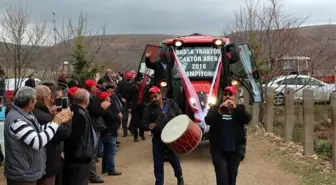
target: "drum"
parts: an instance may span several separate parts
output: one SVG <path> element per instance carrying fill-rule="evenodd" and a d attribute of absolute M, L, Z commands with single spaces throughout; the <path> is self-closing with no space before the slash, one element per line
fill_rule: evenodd
<path fill-rule="evenodd" d="M 186 154 L 191 152 L 197 147 L 200 142 L 202 138 L 202 131 L 200 127 L 191 120 L 188 116 L 183 114 L 176 117 L 169 121 L 163 129 L 161 134 L 161 138 L 163 142 L 177 154 L 179 155 Z"/>

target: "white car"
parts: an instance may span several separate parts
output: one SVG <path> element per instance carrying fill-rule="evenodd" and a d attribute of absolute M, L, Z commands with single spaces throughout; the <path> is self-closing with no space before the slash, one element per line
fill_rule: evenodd
<path fill-rule="evenodd" d="M 10 79 L 5 79 L 6 86 L 6 90 L 9 91 L 14 91 L 15 89 L 15 81 L 18 83 L 20 83 L 16 86 L 18 86 L 18 88 L 22 87 L 26 84 L 25 83 L 28 79 L 29 78 L 16 79 L 16 81 L 15 78 L 8 78 Z M 36 78 L 35 79 L 35 84 L 37 85 L 41 83 L 41 80 Z"/>
<path fill-rule="evenodd" d="M 294 89 L 294 99 L 297 100 L 302 100 L 303 98 L 303 89 L 306 88 L 310 88 L 314 90 L 314 96 L 315 102 L 330 102 L 330 97 L 331 93 L 335 91 L 335 85 L 333 84 L 328 84 L 324 82 L 310 76 L 304 75 L 289 75 L 287 76 L 281 76 L 274 79 L 270 81 L 267 85 L 267 87 L 272 87 L 274 88 L 276 93 L 274 101 L 275 106 L 276 105 L 283 105 L 285 101 L 284 96 L 284 91 L 286 87 L 288 87 Z"/>

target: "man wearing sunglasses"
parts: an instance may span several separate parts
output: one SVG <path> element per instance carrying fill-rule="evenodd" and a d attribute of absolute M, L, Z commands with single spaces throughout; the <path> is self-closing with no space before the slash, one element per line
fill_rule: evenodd
<path fill-rule="evenodd" d="M 238 172 L 238 168 L 240 163 L 241 158 L 244 153 L 245 138 L 244 127 L 247 124 L 251 121 L 251 116 L 246 110 L 245 106 L 242 104 L 236 104 L 236 96 L 237 89 L 233 86 L 227 86 L 223 91 L 223 95 L 222 100 L 220 105 L 211 107 L 205 119 L 206 124 L 211 125 L 209 133 L 210 151 L 216 175 L 217 185 L 236 185 L 236 180 Z"/>

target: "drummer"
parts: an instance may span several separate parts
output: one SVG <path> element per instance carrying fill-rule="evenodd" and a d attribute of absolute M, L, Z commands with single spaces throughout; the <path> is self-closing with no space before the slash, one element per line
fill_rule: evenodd
<path fill-rule="evenodd" d="M 145 130 L 149 130 L 153 133 L 152 141 L 152 145 L 154 165 L 155 185 L 164 185 L 164 158 L 165 152 L 168 159 L 174 170 L 177 181 L 177 185 L 184 185 L 184 182 L 182 174 L 182 169 L 180 163 L 179 157 L 166 145 L 162 141 L 160 136 L 163 128 L 172 118 L 181 114 L 181 110 L 180 110 L 175 102 L 171 99 L 162 98 L 160 90 L 158 87 L 154 86 L 155 87 L 150 88 L 148 92 L 149 98 L 151 102 L 147 106 L 144 111 L 143 124 Z"/>
<path fill-rule="evenodd" d="M 236 88 L 233 86 L 229 86 L 224 89 L 222 99 L 220 106 L 215 106 L 211 107 L 205 119 L 206 124 L 211 125 L 209 133 L 210 146 L 210 151 L 216 175 L 217 185 L 236 185 L 236 180 L 238 172 L 238 168 L 240 163 L 241 158 L 244 152 L 243 149 L 245 142 L 244 126 L 251 121 L 251 115 L 247 111 L 244 105 L 236 103 Z"/>

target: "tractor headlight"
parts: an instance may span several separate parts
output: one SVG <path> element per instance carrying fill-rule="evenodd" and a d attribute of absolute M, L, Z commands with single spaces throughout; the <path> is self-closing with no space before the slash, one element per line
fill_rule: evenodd
<path fill-rule="evenodd" d="M 212 96 L 208 98 L 208 103 L 209 105 L 213 105 L 216 104 L 217 100 L 217 98 Z"/>
<path fill-rule="evenodd" d="M 166 87 L 167 86 L 167 82 L 163 81 L 160 83 L 161 88 L 162 87 Z"/>
<path fill-rule="evenodd" d="M 223 40 L 221 39 L 216 39 L 215 41 L 214 39 L 214 44 L 217 46 L 219 46 L 223 44 Z"/>
<path fill-rule="evenodd" d="M 234 86 L 236 86 L 240 83 L 238 81 L 234 80 L 232 80 L 231 84 Z"/>
<path fill-rule="evenodd" d="M 174 43 L 175 46 L 178 47 L 182 46 L 182 44 L 183 44 L 181 40 L 175 40 Z"/>

